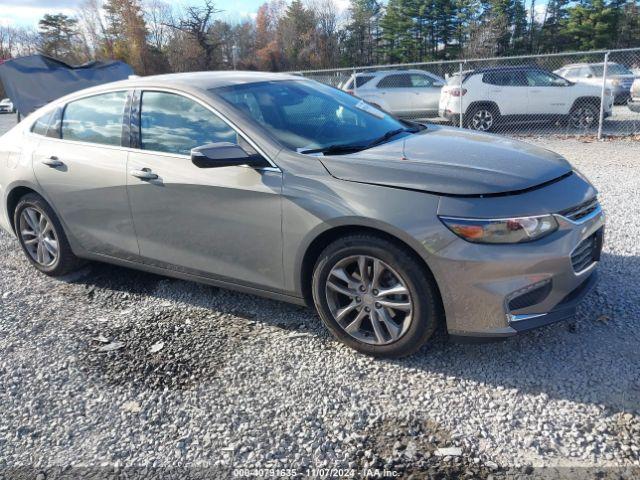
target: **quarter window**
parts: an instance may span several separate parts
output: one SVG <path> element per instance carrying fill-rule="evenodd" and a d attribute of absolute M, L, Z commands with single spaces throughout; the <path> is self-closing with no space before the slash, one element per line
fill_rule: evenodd
<path fill-rule="evenodd" d="M 49 124 L 50 123 L 53 111 L 51 111 L 38 118 L 30 130 L 35 134 L 40 135 L 46 135 Z"/>
<path fill-rule="evenodd" d="M 208 143 L 226 142 L 237 143 L 238 139 L 236 132 L 214 113 L 192 100 L 177 94 L 162 92 L 147 91 L 142 94 L 140 123 L 141 149 L 184 155 L 189 155 L 191 149 Z"/>
<path fill-rule="evenodd" d="M 417 74 L 411 74 L 411 86 L 415 88 L 425 88 L 433 86 L 433 80 L 429 77 L 425 75 Z"/>
<path fill-rule="evenodd" d="M 69 103 L 65 108 L 62 121 L 62 138 L 66 140 L 73 140 L 108 145 L 121 146 L 123 115 L 127 92 L 123 91 L 97 95 L 85 98 Z"/>

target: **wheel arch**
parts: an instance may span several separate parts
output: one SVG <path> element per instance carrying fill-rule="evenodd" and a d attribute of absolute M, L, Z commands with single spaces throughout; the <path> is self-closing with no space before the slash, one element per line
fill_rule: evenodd
<path fill-rule="evenodd" d="M 575 108 L 580 105 L 590 104 L 595 106 L 599 108 L 601 102 L 599 97 L 589 96 L 582 96 L 575 99 L 570 109 L 570 112 Z"/>
<path fill-rule="evenodd" d="M 26 195 L 32 193 L 40 195 L 40 193 L 33 186 L 24 184 L 19 184 L 13 186 L 7 193 L 5 205 L 7 214 L 7 218 L 14 234 L 16 233 L 16 229 L 14 221 L 14 214 L 20 199 Z"/>
<path fill-rule="evenodd" d="M 408 242 L 391 233 L 382 229 L 370 226 L 354 224 L 346 224 L 332 227 L 321 232 L 315 236 L 305 249 L 298 270 L 297 287 L 302 294 L 307 305 L 313 305 L 311 289 L 311 282 L 314 268 L 321 253 L 328 245 L 335 241 L 348 235 L 361 234 L 367 234 L 381 238 L 391 242 L 403 249 L 416 260 L 423 270 L 434 282 L 438 295 L 438 301 L 442 309 L 442 295 L 436 278 L 428 263 L 422 255 Z"/>
<path fill-rule="evenodd" d="M 473 110 L 479 107 L 488 107 L 496 111 L 498 115 L 502 115 L 500 109 L 498 105 L 495 101 L 483 100 L 477 100 L 479 101 L 474 101 L 469 104 L 465 111 L 465 116 L 470 114 Z"/>
<path fill-rule="evenodd" d="M 46 195 L 34 184 L 26 182 L 20 182 L 12 184 L 8 187 L 5 202 L 5 206 L 9 223 L 15 235 L 15 232 L 14 218 L 15 210 L 21 198 L 30 193 L 36 194 L 43 198 L 56 215 L 65 229 L 66 231 L 66 226 L 64 221 L 55 207 Z"/>

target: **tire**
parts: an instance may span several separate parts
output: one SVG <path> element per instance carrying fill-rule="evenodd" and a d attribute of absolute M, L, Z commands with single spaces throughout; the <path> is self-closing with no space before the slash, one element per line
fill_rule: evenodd
<path fill-rule="evenodd" d="M 597 105 L 593 102 L 589 101 L 577 101 L 570 111 L 567 122 L 569 127 L 576 129 L 586 130 L 598 126 L 599 122 L 599 105 Z"/>
<path fill-rule="evenodd" d="M 471 108 L 465 115 L 465 124 L 466 128 L 477 131 L 488 132 L 494 131 L 496 127 L 500 117 L 498 109 L 494 106 L 490 105 L 479 105 Z"/>
<path fill-rule="evenodd" d="M 412 354 L 425 344 L 435 331 L 443 316 L 439 294 L 435 281 L 429 272 L 424 270 L 406 250 L 387 240 L 371 235 L 364 234 L 347 236 L 332 243 L 322 252 L 315 266 L 312 281 L 312 289 L 314 304 L 323 322 L 335 337 L 357 351 L 377 357 L 396 358 Z M 365 265 L 366 281 L 361 283 L 360 264 Z M 358 290 L 362 283 L 366 283 L 365 291 Z M 384 293 L 390 292 L 392 287 L 398 294 Z M 376 270 L 378 279 L 374 282 Z"/>
<path fill-rule="evenodd" d="M 28 260 L 41 272 L 53 277 L 65 275 L 80 268 L 84 263 L 72 251 L 65 233 L 57 216 L 45 200 L 39 195 L 32 193 L 22 197 L 18 203 L 14 215 L 14 226 L 19 243 Z"/>

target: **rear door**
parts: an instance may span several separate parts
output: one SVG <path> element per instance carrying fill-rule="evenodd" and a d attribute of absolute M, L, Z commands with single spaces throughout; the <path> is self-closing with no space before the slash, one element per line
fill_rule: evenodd
<path fill-rule="evenodd" d="M 58 111 L 57 117 L 39 143 L 33 155 L 33 167 L 37 180 L 61 217 L 70 234 L 86 249 L 91 252 L 120 257 L 138 256 L 138 248 L 130 212 L 126 189 L 126 172 L 127 150 L 122 144 L 123 120 L 128 91 L 114 91 L 95 95 L 70 102 Z"/>
<path fill-rule="evenodd" d="M 525 76 L 523 70 L 498 70 L 485 73 L 482 80 L 484 88 L 484 92 L 483 99 L 494 102 L 498 105 L 501 115 L 515 115 L 520 116 L 530 113 L 529 108 L 528 89 Z"/>
<path fill-rule="evenodd" d="M 414 73 L 410 75 L 413 92 L 417 98 L 411 109 L 416 113 L 429 114 L 433 114 L 437 113 L 440 96 L 440 92 L 443 85 L 430 76 L 422 73 Z"/>

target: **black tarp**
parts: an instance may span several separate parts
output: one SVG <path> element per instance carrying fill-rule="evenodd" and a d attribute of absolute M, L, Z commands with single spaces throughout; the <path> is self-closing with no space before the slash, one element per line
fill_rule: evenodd
<path fill-rule="evenodd" d="M 39 55 L 33 55 L 8 60 L 0 64 L 0 79 L 8 96 L 22 115 L 26 115 L 50 102 L 67 94 L 89 87 L 124 79 L 133 74 L 131 67 L 127 64 L 119 61 L 99 62 L 92 62 L 77 66 L 73 66 L 47 56 Z"/>

